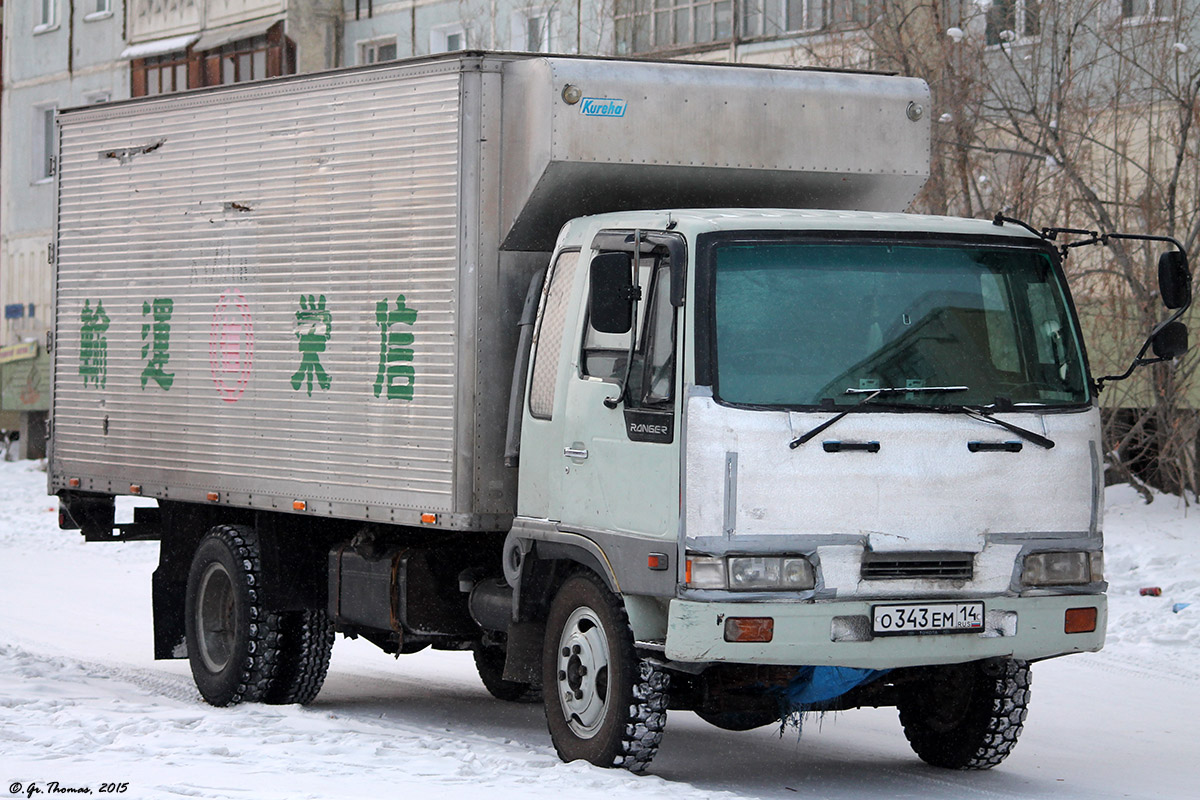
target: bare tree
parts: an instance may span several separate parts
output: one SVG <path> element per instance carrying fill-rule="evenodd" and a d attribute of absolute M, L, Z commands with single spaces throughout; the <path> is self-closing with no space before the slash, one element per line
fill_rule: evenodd
<path fill-rule="evenodd" d="M 1104 233 L 1124 231 L 1174 237 L 1191 253 L 1200 239 L 1200 4 L 1168 5 L 1167 1 L 1038 3 L 1033 0 L 995 0 L 988 6 L 954 0 L 881 0 L 875 23 L 861 34 L 869 40 L 875 66 L 925 78 L 932 89 L 935 136 L 931 178 L 915 205 L 920 211 L 980 216 L 1000 211 L 1040 226 L 1085 228 Z M 1102 396 L 1108 464 L 1113 477 L 1196 497 L 1198 419 L 1195 410 L 1197 356 L 1192 355 L 1142 371 L 1128 382 L 1108 384 Z M 1157 288 L 1157 257 L 1164 245 L 1112 239 L 1103 247 L 1072 250 L 1066 264 L 1085 329 L 1093 371 L 1100 375 L 1122 372 L 1153 326 L 1165 316 Z"/>

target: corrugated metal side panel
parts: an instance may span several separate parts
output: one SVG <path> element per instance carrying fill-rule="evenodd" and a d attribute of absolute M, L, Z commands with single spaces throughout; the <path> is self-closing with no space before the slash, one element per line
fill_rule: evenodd
<path fill-rule="evenodd" d="M 351 505 L 350 516 L 353 504 L 454 512 L 455 477 L 455 417 L 460 75 L 450 70 L 380 80 L 370 74 L 212 93 L 193 102 L 126 107 L 108 117 L 86 114 L 63 122 L 61 154 L 53 477 L 152 483 L 177 498 L 183 489 L 273 495 Z"/>

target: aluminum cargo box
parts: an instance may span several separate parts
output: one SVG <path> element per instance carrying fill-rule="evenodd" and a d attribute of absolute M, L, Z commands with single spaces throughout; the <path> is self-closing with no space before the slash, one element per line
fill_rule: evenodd
<path fill-rule="evenodd" d="M 301 501 L 307 513 L 419 524 L 422 514 L 436 514 L 438 527 L 502 528 L 512 512 L 516 475 L 502 466 L 503 437 L 517 313 L 533 266 L 530 257 L 506 256 L 501 270 L 494 222 L 479 221 L 480 192 L 499 193 L 496 173 L 484 174 L 480 112 L 484 79 L 500 81 L 479 59 L 443 58 L 380 68 L 339 72 L 70 111 L 61 117 L 51 489 L 64 489 L 74 477 L 82 489 L 124 495 L 134 483 L 146 496 L 290 511 Z"/>

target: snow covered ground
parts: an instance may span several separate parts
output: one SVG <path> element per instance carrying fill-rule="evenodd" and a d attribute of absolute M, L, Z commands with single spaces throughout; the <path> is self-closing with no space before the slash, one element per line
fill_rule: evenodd
<path fill-rule="evenodd" d="M 0 796 L 63 796 L 69 788 L 136 798 L 471 798 L 696 798 L 1062 798 L 1200 798 L 1200 509 L 1185 509 L 1172 497 L 1160 497 L 1149 507 L 1128 487 L 1114 487 L 1107 494 L 1106 542 L 1110 600 L 1109 644 L 1105 651 L 1035 664 L 1031 710 L 1021 742 L 1006 763 L 986 773 L 954 773 L 927 767 L 910 753 L 893 709 L 851 711 L 810 721 L 801 738 L 767 728 L 740 734 L 716 730 L 689 713 L 672 711 L 661 751 L 646 778 L 558 761 L 550 745 L 541 709 L 493 701 L 478 682 L 469 654 L 427 652 L 394 660 L 364 642 L 338 641 L 325 690 L 309 708 L 248 705 L 216 710 L 200 702 L 185 661 L 152 661 L 150 579 L 157 557 L 157 543 L 88 544 L 76 533 L 56 530 L 57 500 L 44 496 L 45 474 L 29 463 L 0 463 Z M 1148 585 L 1162 588 L 1160 598 L 1138 595 Z"/>

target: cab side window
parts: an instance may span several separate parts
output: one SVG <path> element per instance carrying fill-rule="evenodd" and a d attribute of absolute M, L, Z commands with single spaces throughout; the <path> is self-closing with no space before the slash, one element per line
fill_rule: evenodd
<path fill-rule="evenodd" d="M 631 408 L 668 406 L 673 400 L 675 365 L 675 316 L 669 295 L 670 278 L 668 261 L 643 256 L 638 280 L 643 300 L 638 303 L 636 331 L 638 343 L 634 351 L 627 395 L 627 406 Z M 597 331 L 588 320 L 585 324 L 581 368 L 583 375 L 618 384 L 625 374 L 631 333 L 615 334 Z"/>
<path fill-rule="evenodd" d="M 558 374 L 558 367 L 564 339 L 567 308 L 580 252 L 562 252 L 548 275 L 541 302 L 533 345 L 534 355 L 529 396 L 530 412 L 535 418 L 549 420 L 553 412 Z"/>

